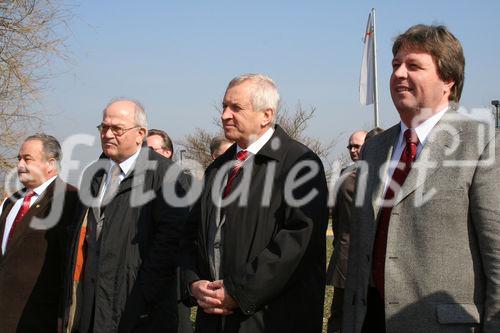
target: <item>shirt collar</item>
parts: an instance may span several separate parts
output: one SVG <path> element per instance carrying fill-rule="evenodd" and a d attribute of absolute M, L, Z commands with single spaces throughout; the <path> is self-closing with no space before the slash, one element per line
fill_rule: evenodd
<path fill-rule="evenodd" d="M 254 142 L 247 147 L 246 150 L 250 153 L 254 155 L 258 153 L 258 152 L 269 140 L 272 136 L 274 132 L 274 129 L 275 128 L 271 127 Z M 236 151 L 237 153 L 242 150 L 244 150 L 238 145 L 237 144 L 237 149 Z"/>
<path fill-rule="evenodd" d="M 420 144 L 424 145 L 431 131 L 444 114 L 448 109 L 448 105 L 444 109 L 435 114 L 415 128 L 414 129 L 418 137 Z M 400 144 L 405 145 L 405 140 L 402 139 L 405 131 L 409 128 L 402 122 L 400 122 Z"/>
<path fill-rule="evenodd" d="M 34 193 L 35 191 L 36 196 L 40 196 L 46 189 L 55 179 L 57 176 L 57 175 L 50 178 L 43 183 L 39 186 L 33 189 Z"/>
<path fill-rule="evenodd" d="M 124 161 L 118 164 L 122 173 L 122 174 L 127 175 L 131 169 L 133 169 L 134 166 L 141 150 L 142 149 L 138 149 L 137 152 Z M 117 164 L 117 163 L 110 159 L 110 167 L 107 172 L 109 172 L 113 166 Z"/>

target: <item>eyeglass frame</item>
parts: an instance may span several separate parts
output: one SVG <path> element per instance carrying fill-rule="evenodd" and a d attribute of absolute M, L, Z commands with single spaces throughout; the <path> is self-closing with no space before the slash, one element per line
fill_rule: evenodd
<path fill-rule="evenodd" d="M 101 134 L 107 132 L 107 130 L 111 130 L 112 133 L 116 136 L 121 136 L 123 135 L 130 130 L 136 128 L 141 128 L 141 126 L 140 125 L 136 125 L 132 127 L 128 128 L 124 128 L 114 125 L 107 125 L 102 123 L 96 126 L 97 129 Z M 118 129 L 120 132 L 121 133 L 117 133 Z M 115 127 L 115 130 L 113 130 L 113 127 Z"/>
<path fill-rule="evenodd" d="M 352 148 L 359 149 L 363 146 L 361 145 L 353 144 L 349 144 L 346 148 L 350 151 Z"/>

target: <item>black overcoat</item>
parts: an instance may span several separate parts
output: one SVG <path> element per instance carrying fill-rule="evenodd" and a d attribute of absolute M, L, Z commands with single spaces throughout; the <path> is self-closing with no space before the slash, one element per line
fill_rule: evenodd
<path fill-rule="evenodd" d="M 187 216 L 189 208 L 185 203 L 168 200 L 163 190 L 172 190 L 182 199 L 187 185 L 185 176 L 174 163 L 146 147 L 142 147 L 134 168 L 120 183 L 117 194 L 105 209 L 100 241 L 95 241 L 95 231 L 91 223 L 87 224 L 85 243 L 86 255 L 82 285 L 84 291 L 75 290 L 73 277 L 77 260 L 78 243 L 86 214 L 93 214 L 92 209 L 82 202 L 78 219 L 79 223 L 73 235 L 71 254 L 71 269 L 67 271 L 66 306 L 64 326 L 67 332 L 72 330 L 67 324 L 74 322 L 73 329 L 78 327 L 79 321 L 89 319 L 82 316 L 83 311 L 72 312 L 71 305 L 81 310 L 86 303 L 81 303 L 82 296 L 88 300 L 89 284 L 95 293 L 95 314 L 93 320 L 94 332 L 177 332 L 177 319 L 176 268 L 178 259 L 179 231 Z M 105 172 L 109 165 L 109 161 L 104 155 L 100 160 L 87 168 L 82 178 L 81 191 L 90 185 L 90 193 L 96 197 Z M 168 171 L 178 178 L 166 177 Z M 72 297 L 72 293 L 76 293 L 76 301 Z"/>
<path fill-rule="evenodd" d="M 225 207 L 226 219 L 224 225 L 223 257 L 221 269 L 225 286 L 228 292 L 235 300 L 239 307 L 234 313 L 221 320 L 221 316 L 206 314 L 199 308 L 196 324 L 196 332 L 238 332 L 247 333 L 270 332 L 321 332 L 325 281 L 325 233 L 327 225 L 327 189 L 325 176 L 321 160 L 310 150 L 290 137 L 277 125 L 273 136 L 242 170 L 233 183 L 234 192 L 240 186 L 248 186 L 248 203 L 241 205 L 238 200 Z M 214 280 L 210 273 L 207 249 L 207 237 L 216 207 L 212 198 L 212 192 L 217 174 L 224 164 L 234 159 L 236 148 L 234 144 L 229 150 L 210 165 L 206 171 L 204 188 L 201 196 L 191 212 L 181 247 L 184 257 L 183 281 L 188 302 L 188 284 L 199 279 Z M 287 194 L 292 194 L 297 201 L 308 195 L 313 197 L 303 202 L 293 202 L 292 198 L 286 199 Z M 245 183 L 244 173 L 251 174 L 250 182 Z M 297 179 L 297 184 L 293 184 L 293 179 Z M 313 165 L 312 170 L 306 165 Z"/>

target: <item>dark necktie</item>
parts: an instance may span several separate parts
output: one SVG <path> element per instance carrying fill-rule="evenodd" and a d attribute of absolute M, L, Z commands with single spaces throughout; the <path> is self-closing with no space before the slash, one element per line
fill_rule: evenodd
<path fill-rule="evenodd" d="M 374 244 L 373 253 L 373 257 L 372 274 L 376 288 L 383 300 L 384 296 L 384 272 L 388 230 L 390 217 L 393 206 L 392 203 L 397 194 L 389 183 L 389 184 L 384 197 L 385 204 L 380 213 Z M 392 176 L 392 182 L 396 182 L 400 187 L 404 182 L 411 168 L 411 166 L 416 156 L 418 142 L 418 138 L 414 129 L 407 129 L 404 134 L 406 145 L 403 151 L 399 162 Z"/>
<path fill-rule="evenodd" d="M 247 150 L 240 150 L 236 155 L 237 161 L 236 163 L 231 170 L 227 180 L 226 186 L 225 186 L 223 194 L 223 198 L 225 198 L 231 191 L 231 187 L 233 182 L 240 170 L 244 162 L 247 158 L 249 154 Z"/>
<path fill-rule="evenodd" d="M 29 190 L 25 195 L 22 205 L 19 210 L 10 229 L 6 245 L 6 249 L 13 236 L 15 230 L 17 226 L 23 218 L 25 214 L 26 214 L 30 207 L 30 203 L 31 199 L 35 194 L 35 192 L 31 190 Z"/>

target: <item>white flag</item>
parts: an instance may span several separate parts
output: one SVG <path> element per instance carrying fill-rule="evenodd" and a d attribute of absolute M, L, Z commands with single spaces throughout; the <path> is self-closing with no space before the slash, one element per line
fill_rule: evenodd
<path fill-rule="evenodd" d="M 359 88 L 360 96 L 360 103 L 363 105 L 369 105 L 374 103 L 374 34 L 374 27 L 373 22 L 372 13 L 370 12 L 368 19 L 364 41 L 364 47 L 362 64 L 361 68 Z"/>

